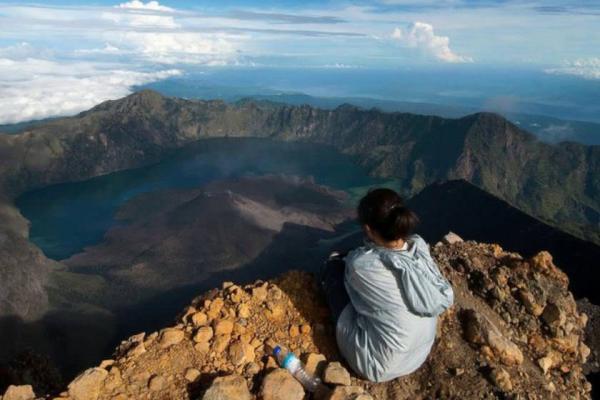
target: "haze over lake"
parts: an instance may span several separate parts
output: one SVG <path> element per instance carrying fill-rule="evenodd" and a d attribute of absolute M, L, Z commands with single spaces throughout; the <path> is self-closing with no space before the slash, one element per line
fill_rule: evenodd
<path fill-rule="evenodd" d="M 282 174 L 303 177 L 313 177 L 316 183 L 341 190 L 374 184 L 381 181 L 371 177 L 348 156 L 339 153 L 327 146 L 299 143 L 288 143 L 257 139 L 208 139 L 173 154 L 166 160 L 148 167 L 118 172 L 81 182 L 55 185 L 26 193 L 18 199 L 17 204 L 22 213 L 31 223 L 30 238 L 48 257 L 61 260 L 79 252 L 85 247 L 101 242 L 105 232 L 116 224 L 114 215 L 119 206 L 138 194 L 165 189 L 198 187 L 216 180 L 247 175 Z"/>

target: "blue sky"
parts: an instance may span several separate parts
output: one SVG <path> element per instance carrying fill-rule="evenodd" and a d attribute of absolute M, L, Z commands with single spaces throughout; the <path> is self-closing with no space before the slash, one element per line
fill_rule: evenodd
<path fill-rule="evenodd" d="M 106 1 L 51 0 L 42 2 L 0 2 L 0 124 L 80 111 L 106 99 L 128 94 L 133 86 L 208 68 L 279 68 L 382 69 L 432 67 L 490 67 L 537 69 L 549 74 L 569 74 L 585 79 L 600 79 L 600 2 L 588 0 L 546 1 L 457 0 L 297 1 Z"/>

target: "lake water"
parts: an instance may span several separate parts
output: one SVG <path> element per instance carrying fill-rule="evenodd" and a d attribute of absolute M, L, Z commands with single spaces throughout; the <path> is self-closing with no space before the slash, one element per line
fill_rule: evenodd
<path fill-rule="evenodd" d="M 371 177 L 348 156 L 338 153 L 329 147 L 311 144 L 279 142 L 262 139 L 230 139 L 206 139 L 182 149 L 160 163 L 146 167 L 114 173 L 81 182 L 61 184 L 26 193 L 17 200 L 17 205 L 25 217 L 31 222 L 30 240 L 41 248 L 48 257 L 59 260 L 80 252 L 84 247 L 100 242 L 106 231 L 117 223 L 113 217 L 120 205 L 140 193 L 171 188 L 197 187 L 218 179 L 274 173 L 302 176 L 312 176 L 317 183 L 343 190 L 377 184 L 378 180 Z"/>

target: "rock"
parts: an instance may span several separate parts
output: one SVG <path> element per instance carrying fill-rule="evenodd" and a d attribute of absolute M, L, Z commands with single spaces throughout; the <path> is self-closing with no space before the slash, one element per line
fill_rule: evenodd
<path fill-rule="evenodd" d="M 216 336 L 213 342 L 212 350 L 219 354 L 225 351 L 230 341 L 230 336 L 228 335 L 218 335 L 220 336 Z"/>
<path fill-rule="evenodd" d="M 362 399 L 371 399 L 371 396 L 365 394 L 363 388 L 358 386 L 337 386 L 330 395 L 329 400 L 354 400 L 363 395 Z"/>
<path fill-rule="evenodd" d="M 270 302 L 267 302 L 267 307 L 265 310 L 265 315 L 271 320 L 276 321 L 282 318 L 285 312 L 285 311 L 284 307 L 279 303 L 275 302 L 268 301 Z"/>
<path fill-rule="evenodd" d="M 106 360 L 102 360 L 99 366 L 99 368 L 103 368 L 109 370 L 111 366 L 115 363 L 115 360 L 111 359 L 104 359 Z"/>
<path fill-rule="evenodd" d="M 245 364 L 254 361 L 255 356 L 253 347 L 249 343 L 245 343 L 241 341 L 236 341 L 229 346 L 229 356 L 230 360 L 234 366 L 244 365 Z"/>
<path fill-rule="evenodd" d="M 243 318 L 245 319 L 250 317 L 250 309 L 248 305 L 244 303 L 243 303 L 239 305 L 237 309 L 237 314 L 239 318 Z"/>
<path fill-rule="evenodd" d="M 510 375 L 505 369 L 501 368 L 494 368 L 491 372 L 490 376 L 493 383 L 504 392 L 510 392 L 513 387 Z"/>
<path fill-rule="evenodd" d="M 231 320 L 217 320 L 214 324 L 214 333 L 216 336 L 219 335 L 229 335 L 231 334 L 233 330 L 234 324 Z"/>
<path fill-rule="evenodd" d="M 68 387 L 68 393 L 72 400 L 94 400 L 98 399 L 102 387 L 108 373 L 105 369 L 99 368 L 92 368 L 85 371 L 73 380 Z"/>
<path fill-rule="evenodd" d="M 300 328 L 301 333 L 305 335 L 309 334 L 311 331 L 312 330 L 310 325 L 308 324 L 302 324 Z"/>
<path fill-rule="evenodd" d="M 203 312 L 197 312 L 193 314 L 191 318 L 191 323 L 192 321 L 193 325 L 197 327 L 205 325 L 208 321 L 208 315 Z"/>
<path fill-rule="evenodd" d="M 463 242 L 463 239 L 459 236 L 453 232 L 449 232 L 449 233 L 445 235 L 442 239 L 442 242 L 449 245 L 457 243 Z"/>
<path fill-rule="evenodd" d="M 259 398 L 262 400 L 303 400 L 305 393 L 303 387 L 289 372 L 280 368 L 274 370 L 265 376 L 260 389 Z"/>
<path fill-rule="evenodd" d="M 323 373 L 323 381 L 327 383 L 339 385 L 343 385 L 347 386 L 351 384 L 351 380 L 349 372 L 338 362 L 332 362 L 328 364 Z"/>
<path fill-rule="evenodd" d="M 261 368 L 257 363 L 253 362 L 249 362 L 244 369 L 244 376 L 251 378 L 255 375 L 258 374 L 261 370 Z"/>
<path fill-rule="evenodd" d="M 465 338 L 472 343 L 482 345 L 487 345 L 502 362 L 507 365 L 521 364 L 523 361 L 523 355 L 518 346 L 508 339 L 504 337 L 495 325 L 483 315 L 471 309 L 464 310 L 465 327 Z"/>
<path fill-rule="evenodd" d="M 205 327 L 200 327 L 196 332 L 196 333 L 193 337 L 194 342 L 199 343 L 206 343 L 210 341 L 210 340 L 213 336 L 213 328 L 209 326 L 203 326 Z"/>
<path fill-rule="evenodd" d="M 31 385 L 23 385 L 19 386 L 11 385 L 7 389 L 2 398 L 2 400 L 35 400 L 35 394 Z"/>
<path fill-rule="evenodd" d="M 201 342 L 195 344 L 194 347 L 195 350 L 200 353 L 208 353 L 208 352 L 210 349 L 210 343 L 208 342 Z"/>
<path fill-rule="evenodd" d="M 298 326 L 299 325 L 291 325 L 289 329 L 289 336 L 292 338 L 296 337 L 300 334 L 300 330 Z"/>
<path fill-rule="evenodd" d="M 122 380 L 121 373 L 119 368 L 113 366 L 110 370 L 108 375 L 106 379 L 104 381 L 104 387 L 106 390 L 110 391 L 122 384 Z"/>
<path fill-rule="evenodd" d="M 555 303 L 549 302 L 544 309 L 541 315 L 541 319 L 550 327 L 554 327 L 554 328 L 562 326 L 566 321 L 566 316 L 562 309 Z"/>
<path fill-rule="evenodd" d="M 228 289 L 234 286 L 235 285 L 234 282 L 228 281 L 226 281 L 222 283 L 222 289 Z"/>
<path fill-rule="evenodd" d="M 591 353 L 591 349 L 583 342 L 581 342 L 579 346 L 579 354 L 581 362 L 584 363 L 586 362 Z"/>
<path fill-rule="evenodd" d="M 268 290 L 267 292 L 268 283 L 264 283 L 263 285 L 256 287 L 252 289 L 252 295 L 253 299 L 254 299 L 260 303 L 267 299 Z"/>
<path fill-rule="evenodd" d="M 201 375 L 200 371 L 194 368 L 188 368 L 185 372 L 184 376 L 187 381 L 189 382 L 193 382 Z"/>
<path fill-rule="evenodd" d="M 136 357 L 146 352 L 145 341 L 144 343 L 145 333 L 140 333 L 129 338 L 121 343 L 118 348 L 118 354 L 126 354 L 127 357 Z M 100 367 L 105 368 L 102 364 Z"/>
<path fill-rule="evenodd" d="M 179 329 L 166 329 L 161 332 L 159 339 L 159 343 L 162 348 L 165 348 L 179 343 L 183 340 L 185 335 L 183 331 Z"/>
<path fill-rule="evenodd" d="M 209 319 L 212 320 L 218 317 L 224 305 L 224 300 L 221 298 L 216 298 L 215 300 L 211 302 L 206 313 Z"/>
<path fill-rule="evenodd" d="M 165 383 L 165 379 L 162 375 L 156 375 L 149 379 L 148 388 L 152 391 L 158 391 L 162 389 Z"/>
<path fill-rule="evenodd" d="M 325 356 L 321 354 L 311 353 L 306 356 L 305 361 L 305 371 L 313 376 L 321 378 L 324 370 L 327 365 L 327 361 Z"/>
<path fill-rule="evenodd" d="M 245 379 L 238 375 L 228 375 L 230 376 L 216 377 L 202 398 L 204 400 L 252 400 L 252 396 L 250 393 Z"/>
<path fill-rule="evenodd" d="M 534 269 L 546 275 L 553 277 L 565 287 L 568 285 L 568 278 L 566 274 L 560 270 L 554 265 L 552 255 L 546 251 L 542 251 L 537 254 L 528 260 L 529 265 Z"/>
<path fill-rule="evenodd" d="M 535 298 L 531 292 L 525 289 L 521 289 L 519 292 L 519 296 L 521 301 L 529 313 L 535 316 L 539 316 L 544 312 L 544 308 L 536 302 Z"/>
<path fill-rule="evenodd" d="M 546 356 L 539 359 L 538 360 L 538 364 L 544 373 L 545 374 L 554 366 L 554 362 L 553 358 L 549 356 Z"/>

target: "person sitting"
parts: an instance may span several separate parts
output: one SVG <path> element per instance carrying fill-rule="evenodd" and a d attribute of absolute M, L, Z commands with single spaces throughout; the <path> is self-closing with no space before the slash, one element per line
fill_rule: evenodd
<path fill-rule="evenodd" d="M 412 234 L 418 222 L 417 215 L 405 206 L 402 197 L 391 189 L 380 188 L 371 191 L 362 198 L 358 206 L 358 219 L 366 237 L 364 246 L 358 247 L 344 256 L 333 252 L 321 273 L 321 285 L 335 322 L 337 344 L 342 355 L 353 370 L 368 380 L 382 382 L 412 373 L 424 363 L 432 348 L 436 333 L 437 317 L 453 304 L 454 296 L 451 285 L 442 275 L 430 254 L 428 246 L 420 236 Z"/>

